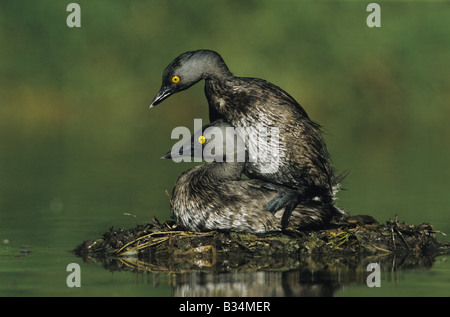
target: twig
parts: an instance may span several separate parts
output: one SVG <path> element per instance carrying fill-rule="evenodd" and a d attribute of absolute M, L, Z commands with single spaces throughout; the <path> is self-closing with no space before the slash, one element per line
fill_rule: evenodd
<path fill-rule="evenodd" d="M 167 190 L 165 190 L 165 193 L 169 200 L 171 206 L 173 207 L 173 202 L 172 204 L 171 198 Z"/>

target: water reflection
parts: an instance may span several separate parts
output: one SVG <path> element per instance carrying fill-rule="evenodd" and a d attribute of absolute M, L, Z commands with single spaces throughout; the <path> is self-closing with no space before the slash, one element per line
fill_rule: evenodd
<path fill-rule="evenodd" d="M 301 260 L 296 268 L 285 270 L 260 269 L 256 267 L 250 268 L 244 264 L 240 267 L 227 268 L 226 259 L 221 259 L 213 264 L 207 261 L 203 261 L 204 267 L 197 261 L 195 270 L 186 269 L 182 270 L 170 266 L 160 265 L 152 259 L 143 259 L 136 256 L 127 258 L 113 257 L 99 259 L 89 256 L 84 258 L 85 262 L 101 262 L 104 268 L 113 271 L 129 271 L 141 273 L 153 273 L 153 284 L 166 283 L 173 287 L 172 296 L 177 297 L 274 297 L 325 296 L 332 296 L 346 285 L 367 285 L 367 280 L 372 271 L 367 269 L 368 263 L 376 263 L 380 266 L 382 278 L 397 282 L 399 271 L 413 269 L 427 270 L 431 269 L 435 261 L 435 255 L 407 255 L 401 256 L 390 254 L 385 256 L 355 257 L 350 255 L 345 258 L 337 259 L 326 264 L 317 262 L 311 258 Z M 258 263 L 259 268 L 265 268 L 264 263 Z"/>
<path fill-rule="evenodd" d="M 174 279 L 174 283 L 173 296 L 190 297 L 207 297 L 211 296 L 228 297 L 280 297 L 313 296 L 332 296 L 335 290 L 339 285 L 338 280 L 335 276 L 337 272 L 304 272 L 297 270 L 282 272 L 265 271 L 251 272 L 233 272 L 218 274 L 210 274 L 198 272 L 194 272 L 186 274 L 177 274 Z"/>

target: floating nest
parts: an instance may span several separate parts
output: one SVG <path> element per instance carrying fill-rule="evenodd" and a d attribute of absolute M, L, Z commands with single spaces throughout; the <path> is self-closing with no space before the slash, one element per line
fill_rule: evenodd
<path fill-rule="evenodd" d="M 193 232 L 187 231 L 171 221 L 160 223 L 155 217 L 152 224 L 141 225 L 128 229 L 111 229 L 98 239 L 85 241 L 76 247 L 74 253 L 84 258 L 86 262 L 101 262 L 105 268 L 112 270 L 122 270 L 160 272 L 188 272 L 201 271 L 228 272 L 232 270 L 247 271 L 273 270 L 280 271 L 296 269 L 319 270 L 334 268 L 353 268 L 367 262 L 385 262 L 391 265 L 407 267 L 431 267 L 436 255 L 449 254 L 450 244 L 437 240 L 436 235 L 440 233 L 429 224 L 411 225 L 391 219 L 384 224 L 377 223 L 371 216 L 350 216 L 331 228 L 319 231 L 258 234 L 213 231 L 207 232 Z"/>

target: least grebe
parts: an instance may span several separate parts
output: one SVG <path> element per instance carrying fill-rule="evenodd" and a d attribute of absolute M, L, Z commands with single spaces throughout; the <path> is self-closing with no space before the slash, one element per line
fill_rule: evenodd
<path fill-rule="evenodd" d="M 196 231 L 220 230 L 259 233 L 282 230 L 282 219 L 284 208 L 274 213 L 265 209 L 266 205 L 281 193 L 288 189 L 280 185 L 271 184 L 259 179 L 240 179 L 245 166 L 245 161 L 248 157 L 243 146 L 244 142 L 230 130 L 231 126 L 222 120 L 218 120 L 203 127 L 200 132 L 196 132 L 188 143 L 166 154 L 163 158 L 170 158 L 188 156 L 215 160 L 212 162 L 197 166 L 183 173 L 178 179 L 174 187 L 171 202 L 175 220 L 188 230 Z M 342 216 L 344 212 L 328 203 L 311 199 L 300 202 L 293 210 L 288 224 L 287 229 L 301 230 L 323 228 L 327 227 L 332 219 Z"/>
<path fill-rule="evenodd" d="M 335 190 L 341 179 L 334 176 L 330 160 L 322 134 L 320 125 L 311 120 L 305 111 L 295 99 L 279 87 L 263 79 L 233 76 L 222 58 L 217 52 L 210 50 L 197 50 L 183 53 L 170 63 L 163 72 L 162 86 L 150 107 L 155 106 L 173 94 L 186 89 L 203 79 L 205 83 L 205 92 L 209 105 L 210 122 L 223 118 L 234 127 L 242 127 L 251 130 L 251 135 L 258 135 L 261 127 L 277 131 L 278 142 L 265 143 L 263 142 L 250 144 L 248 151 L 251 158 L 260 158 L 247 163 L 244 172 L 249 178 L 255 178 L 290 188 L 267 205 L 267 209 L 275 212 L 282 207 L 288 207 L 282 224 L 286 225 L 291 211 L 299 202 L 313 197 L 325 203 L 331 203 L 335 198 Z M 255 142 L 256 138 L 250 138 L 249 143 Z M 261 160 L 261 153 L 267 153 Z M 271 168 L 267 169 L 268 164 Z"/>

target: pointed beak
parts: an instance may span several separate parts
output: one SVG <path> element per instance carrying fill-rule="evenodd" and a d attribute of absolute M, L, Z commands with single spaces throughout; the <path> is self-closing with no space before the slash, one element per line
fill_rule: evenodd
<path fill-rule="evenodd" d="M 168 86 L 169 87 L 163 87 L 158 93 L 153 100 L 149 108 L 151 108 L 157 105 L 162 102 L 162 101 L 168 97 L 174 93 L 172 92 L 174 92 L 172 87 Z"/>
<path fill-rule="evenodd" d="M 202 150 L 201 146 L 196 149 L 194 149 L 193 144 L 189 141 L 180 147 L 174 148 L 161 157 L 161 159 L 178 159 L 186 157 L 197 157 L 202 158 Z"/>
<path fill-rule="evenodd" d="M 172 159 L 172 151 L 169 151 L 169 152 L 162 156 L 161 159 Z"/>
<path fill-rule="evenodd" d="M 174 148 L 161 157 L 161 159 L 176 159 L 184 157 L 189 157 L 191 149 L 190 146 L 186 145 L 184 147 L 176 148 Z"/>

